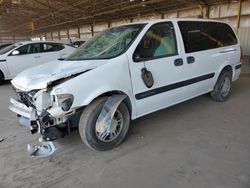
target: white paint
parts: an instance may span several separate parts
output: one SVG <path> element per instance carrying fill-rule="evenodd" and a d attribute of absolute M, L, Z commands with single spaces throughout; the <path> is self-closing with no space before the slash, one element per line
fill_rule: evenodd
<path fill-rule="evenodd" d="M 97 97 L 107 92 L 118 91 L 125 93 L 128 97 L 132 105 L 132 119 L 134 119 L 147 114 L 170 106 L 208 92 L 212 90 L 221 71 L 227 64 L 233 67 L 233 80 L 238 78 L 240 71 L 235 71 L 234 66 L 239 64 L 240 56 L 239 44 L 233 46 L 220 48 L 187 54 L 185 52 L 181 34 L 176 21 L 183 20 L 198 20 L 196 19 L 170 19 L 172 20 L 158 20 L 143 22 L 147 24 L 126 52 L 119 56 L 111 59 L 101 60 L 67 61 L 56 61 L 39 66 L 25 71 L 18 75 L 11 83 L 18 89 L 28 91 L 36 89 L 45 89 L 50 82 L 63 78 L 88 70 L 90 70 L 53 87 L 49 95 L 56 96 L 59 94 L 70 94 L 74 96 L 74 101 L 71 109 L 76 109 L 80 107 L 86 106 Z M 152 88 L 148 89 L 143 82 L 141 78 L 141 70 L 144 66 L 143 62 L 139 63 L 135 63 L 132 58 L 134 51 L 144 35 L 153 24 L 166 21 L 171 21 L 174 25 L 177 40 L 178 50 L 178 55 L 161 58 L 145 62 L 145 66 L 152 72 L 155 80 L 155 84 Z M 183 87 L 158 94 L 139 100 L 135 100 L 135 95 L 139 93 L 196 77 L 210 73 L 216 73 L 213 78 Z M 182 58 L 184 62 L 183 66 L 174 66 L 174 60 L 178 58 Z M 186 60 L 188 56 L 195 56 L 195 63 L 188 65 Z M 235 48 L 235 52 L 225 53 L 220 53 L 226 50 L 230 50 Z M 206 20 L 202 19 L 202 21 L 212 22 L 210 20 Z"/>

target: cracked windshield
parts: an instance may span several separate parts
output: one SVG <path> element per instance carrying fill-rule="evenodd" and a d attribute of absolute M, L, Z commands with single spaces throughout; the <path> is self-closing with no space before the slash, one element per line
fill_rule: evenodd
<path fill-rule="evenodd" d="M 137 24 L 135 25 L 128 25 L 117 27 L 112 28 L 104 31 L 94 37 L 87 42 L 77 50 L 77 51 L 67 58 L 67 60 L 74 60 L 95 59 L 107 59 L 115 57 L 125 51 L 141 30 L 143 28 L 144 24 Z"/>

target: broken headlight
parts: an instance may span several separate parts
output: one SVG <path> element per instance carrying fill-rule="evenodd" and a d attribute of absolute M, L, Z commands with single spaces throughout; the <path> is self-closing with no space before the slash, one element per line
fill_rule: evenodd
<path fill-rule="evenodd" d="M 61 107 L 63 111 L 69 111 L 72 105 L 74 100 L 74 96 L 70 94 L 60 94 L 62 95 L 57 95 L 57 100 L 58 106 L 60 106 Z"/>

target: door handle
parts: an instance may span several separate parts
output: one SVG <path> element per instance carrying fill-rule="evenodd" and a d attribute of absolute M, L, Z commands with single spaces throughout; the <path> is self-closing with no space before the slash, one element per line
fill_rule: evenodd
<path fill-rule="evenodd" d="M 220 53 L 224 53 L 233 52 L 237 50 L 234 48 L 228 48 L 230 49 L 226 49 L 222 51 L 220 51 Z"/>
<path fill-rule="evenodd" d="M 195 58 L 193 56 L 189 56 L 188 58 L 187 56 L 187 63 L 190 64 L 194 63 L 195 62 Z"/>
<path fill-rule="evenodd" d="M 40 58 L 40 56 L 35 56 L 35 58 Z"/>
<path fill-rule="evenodd" d="M 176 58 L 174 62 L 175 66 L 179 66 L 183 65 L 183 59 L 182 58 L 178 58 L 177 60 Z"/>

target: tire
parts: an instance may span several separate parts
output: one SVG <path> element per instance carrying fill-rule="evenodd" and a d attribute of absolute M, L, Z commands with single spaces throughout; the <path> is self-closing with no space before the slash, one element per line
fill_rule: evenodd
<path fill-rule="evenodd" d="M 118 146 L 125 138 L 127 134 L 129 129 L 130 119 L 130 114 L 126 105 L 122 102 L 117 109 L 116 113 L 117 113 L 121 114 L 123 125 L 120 129 L 119 133 L 115 139 L 111 141 L 105 141 L 105 142 L 98 137 L 98 133 L 96 133 L 96 122 L 105 102 L 109 98 L 105 97 L 102 97 L 97 99 L 90 104 L 84 109 L 80 118 L 79 125 L 79 130 L 80 136 L 83 141 L 86 145 L 92 149 L 99 151 L 104 151 L 112 149 Z"/>
<path fill-rule="evenodd" d="M 232 76 L 231 72 L 227 71 L 225 71 L 221 73 L 215 85 L 214 89 L 210 94 L 212 99 L 219 102 L 223 102 L 227 100 L 228 99 L 231 92 L 232 86 Z M 223 85 L 227 83 L 228 83 L 227 88 Z M 225 87 L 225 89 L 223 88 Z"/>
<path fill-rule="evenodd" d="M 3 84 L 5 79 L 4 80 L 4 76 L 2 72 L 0 70 L 0 85 L 2 85 Z"/>

